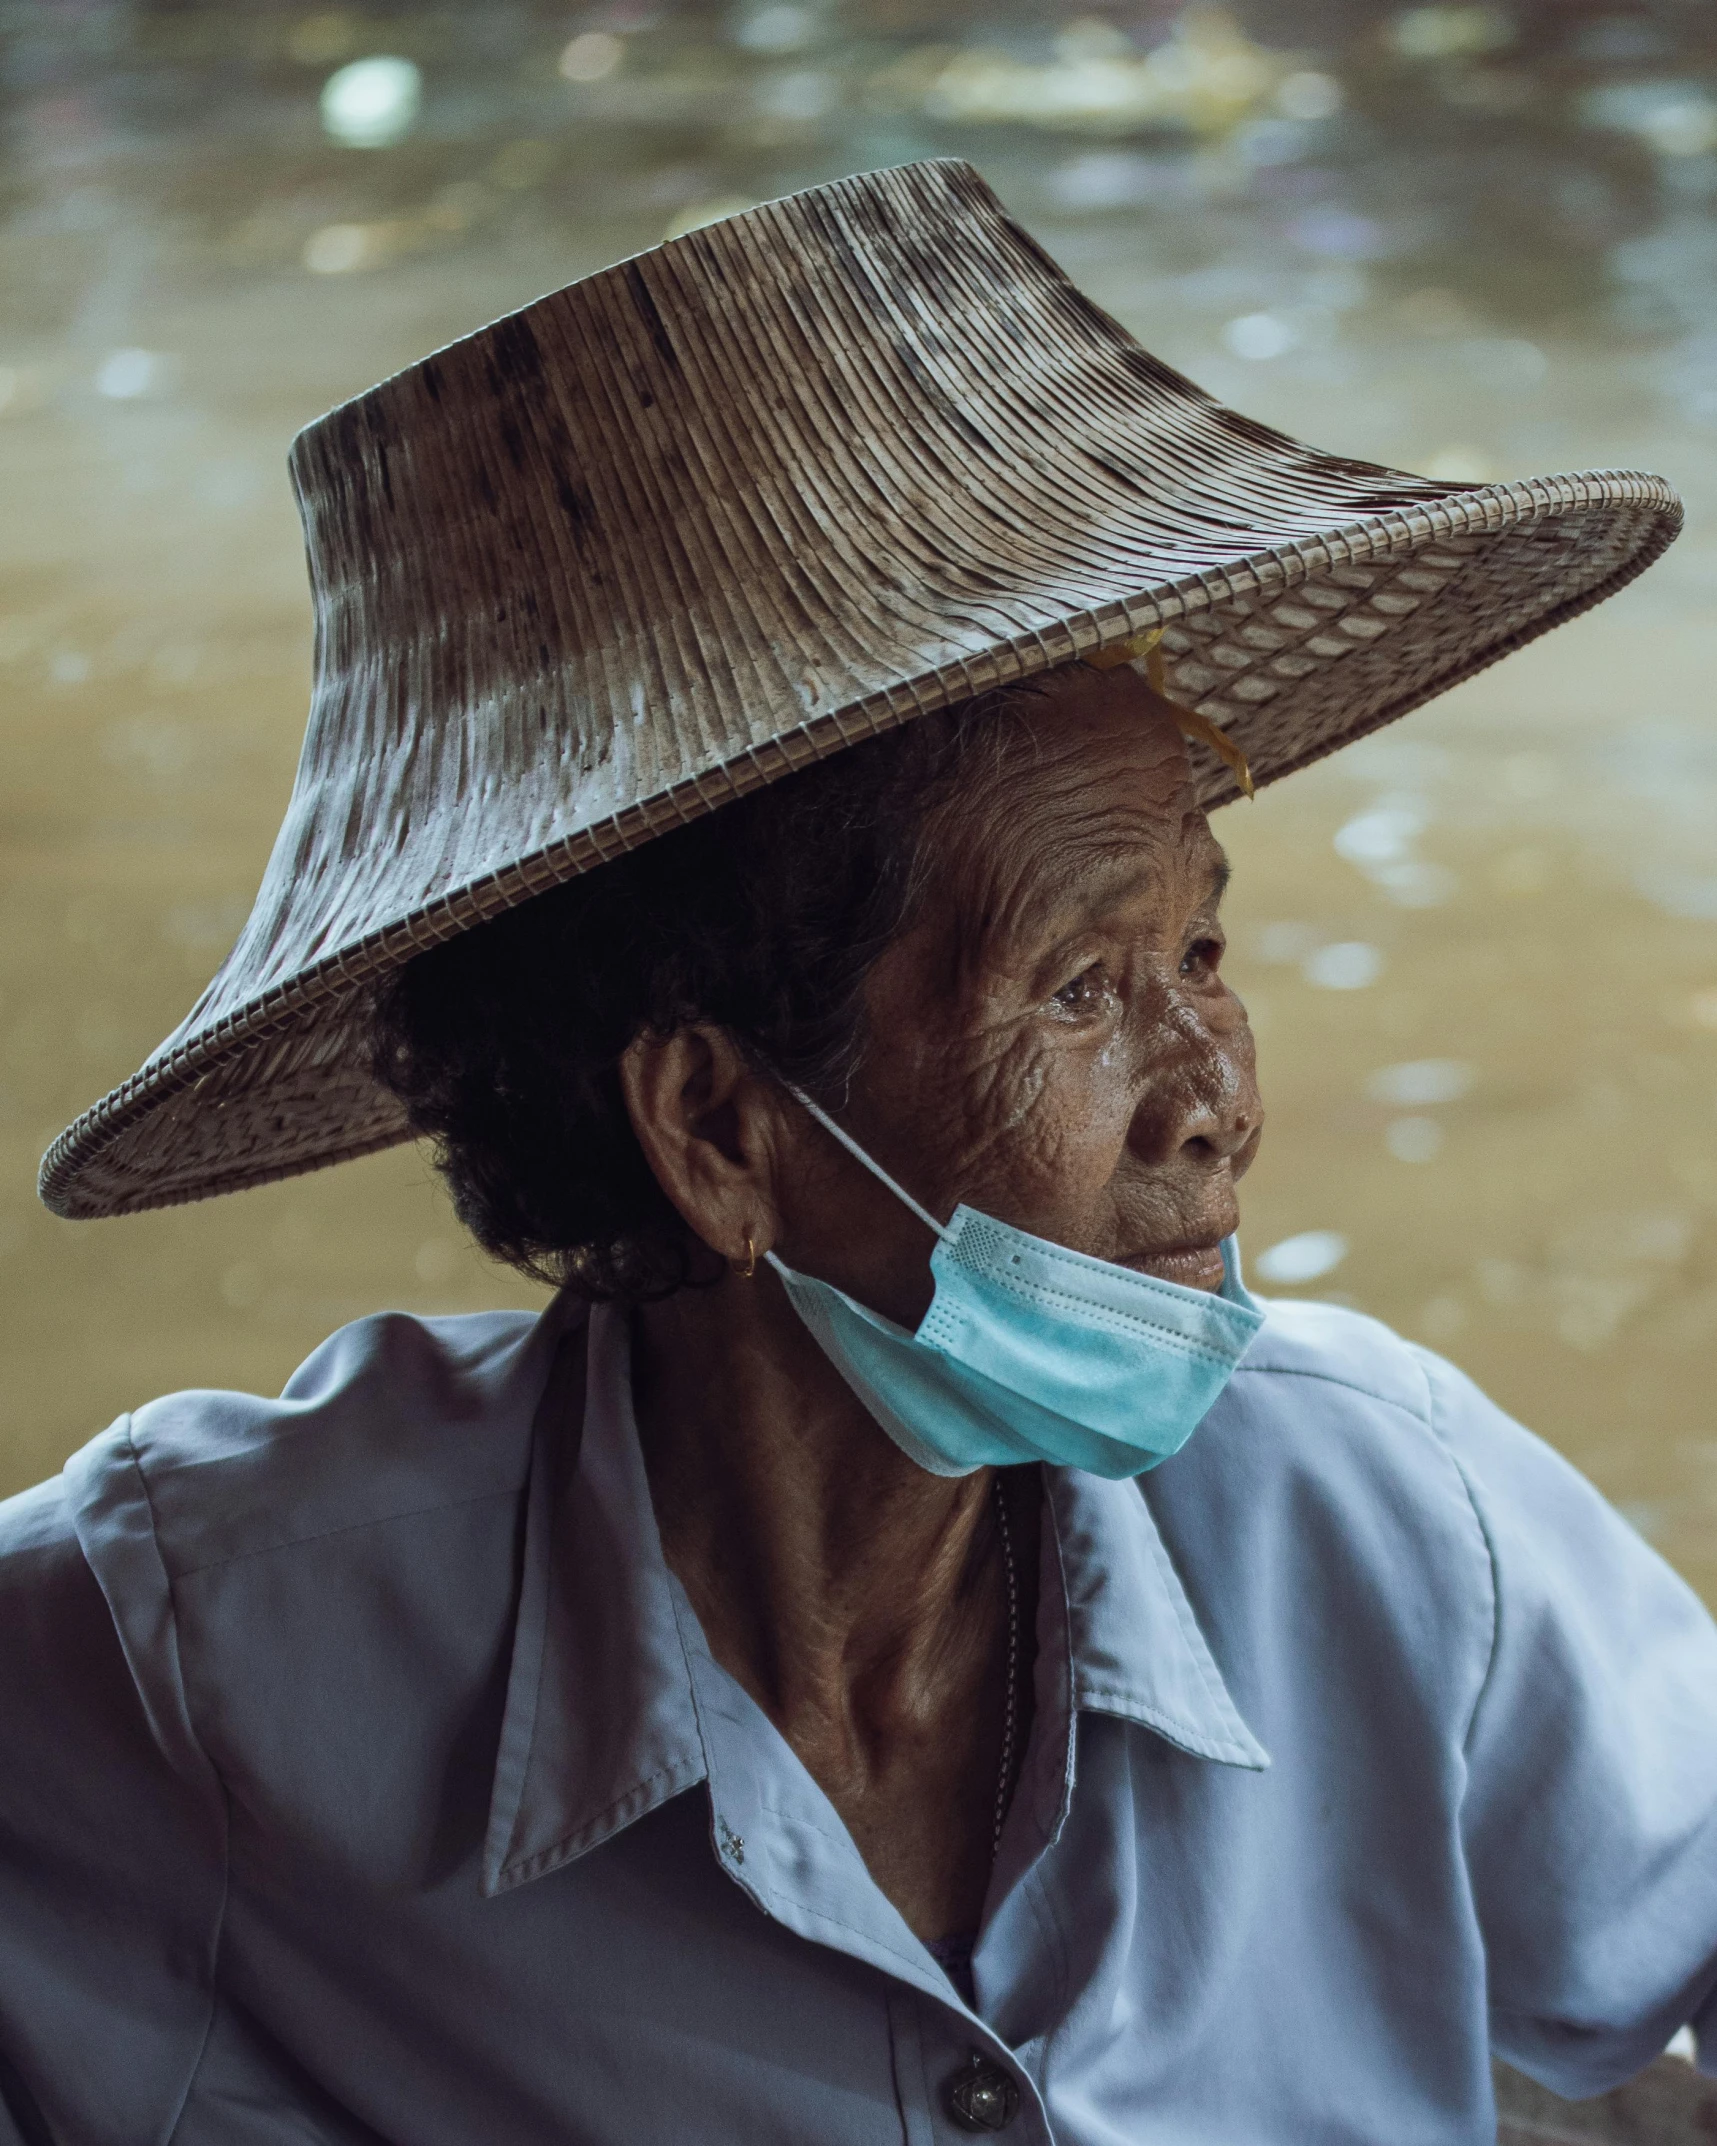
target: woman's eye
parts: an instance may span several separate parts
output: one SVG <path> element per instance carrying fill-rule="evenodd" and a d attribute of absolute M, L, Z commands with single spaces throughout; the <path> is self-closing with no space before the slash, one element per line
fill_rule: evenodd
<path fill-rule="evenodd" d="M 1221 939 L 1208 937 L 1196 941 L 1186 952 L 1180 965 L 1182 975 L 1213 974 L 1218 970 L 1225 951 L 1225 944 Z"/>
<path fill-rule="evenodd" d="M 1097 1010 L 1106 1003 L 1110 993 L 1108 975 L 1102 964 L 1097 962 L 1058 989 L 1053 995 L 1053 1002 L 1065 1012 L 1085 1013 Z"/>

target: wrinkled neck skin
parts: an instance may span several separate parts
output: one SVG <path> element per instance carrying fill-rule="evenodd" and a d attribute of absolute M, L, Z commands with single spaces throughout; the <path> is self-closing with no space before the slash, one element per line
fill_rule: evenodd
<path fill-rule="evenodd" d="M 924 1938 L 975 1929 L 985 1893 L 1005 1702 L 1005 1587 L 988 1469 L 955 1481 L 927 1474 L 889 1441 L 812 1340 L 773 1274 L 762 1266 L 752 1280 L 728 1279 L 645 1308 L 635 1320 L 634 1383 L 654 1502 L 668 1560 L 686 1587 L 714 1654 L 771 1717 L 838 1809 L 877 1880 Z M 1008 1470 L 1006 1487 L 1021 1590 L 1022 1634 L 1030 1635 L 1035 1608 L 1039 1502 L 1037 1470 Z M 967 1813 L 954 1838 L 921 1820 L 925 1809 Z M 1021 1684 L 1028 1684 L 1029 1646 L 1023 1649 Z"/>
<path fill-rule="evenodd" d="M 989 1470 L 954 1480 L 926 1474 L 888 1439 L 821 1352 L 768 1267 L 734 1273 L 748 1240 L 909 1329 L 932 1299 L 932 1232 L 716 1028 L 635 1043 L 621 1069 L 629 1108 L 652 1169 L 708 1255 L 709 1280 L 634 1316 L 636 1411 L 664 1547 L 720 1660 L 767 1712 L 834 1803 L 880 1885 L 922 1937 L 976 1929 L 986 1893 L 1005 1700 L 1005 1581 Z M 1051 1242 L 1195 1289 L 1222 1286 L 1221 1241 L 1237 1223 L 1235 1187 L 1257 1148 L 1261 1121 L 1245 1012 L 1220 977 L 1222 854 L 1193 798 L 1176 724 L 1132 673 L 1070 671 L 1043 682 L 1006 746 L 932 811 L 926 854 L 935 860 L 921 908 L 866 976 L 864 1050 L 845 1095 L 819 1099 L 886 1172 L 944 1222 L 961 1201 Z M 1028 1708 L 1041 1486 L 1030 1467 L 1004 1475 L 1023 1596 L 1021 1699 Z"/>

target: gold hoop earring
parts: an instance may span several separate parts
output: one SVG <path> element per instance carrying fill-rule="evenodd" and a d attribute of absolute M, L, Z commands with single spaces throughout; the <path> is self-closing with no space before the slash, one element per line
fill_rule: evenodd
<path fill-rule="evenodd" d="M 744 1233 L 744 1260 L 731 1262 L 734 1272 L 742 1279 L 754 1279 L 757 1263 L 757 1251 L 752 1231 L 748 1226 Z"/>

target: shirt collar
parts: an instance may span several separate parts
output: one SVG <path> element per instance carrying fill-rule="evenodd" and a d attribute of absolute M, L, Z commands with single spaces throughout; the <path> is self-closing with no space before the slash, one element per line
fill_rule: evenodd
<path fill-rule="evenodd" d="M 1227 1689 L 1151 1512 L 1142 1478 L 1111 1482 L 1070 1468 L 1045 1471 L 1066 1607 L 1073 1706 L 1139 1722 L 1192 1756 L 1255 1770 L 1267 1769 L 1270 1758 L 1244 1723 Z"/>
<path fill-rule="evenodd" d="M 519 1604 L 485 1851 L 484 1890 L 491 1895 L 549 1873 L 711 1774 L 693 1672 L 707 1683 L 714 1666 L 663 1558 L 632 1412 L 629 1321 L 621 1310 L 601 1306 L 587 1317 L 561 1299 L 544 1317 L 559 1328 L 558 1349 L 534 1420 Z M 1138 1483 L 1110 1482 L 1070 1469 L 1046 1469 L 1053 1552 L 1043 1560 L 1044 1583 L 1058 1595 L 1040 1618 L 1039 1715 L 1088 1709 L 1137 1722 L 1197 1758 L 1260 1770 L 1270 1762 L 1234 1707 Z M 567 1436 L 580 1382 L 585 1387 L 581 1444 Z M 1071 1744 L 1055 1801 L 1071 1790 Z M 1042 1643 L 1064 1621 L 1051 1657 Z M 1044 1674 L 1063 1664 L 1056 1694 Z"/>
<path fill-rule="evenodd" d="M 616 1310 L 600 1307 L 585 1319 L 562 1299 L 545 1315 L 566 1327 L 533 1424 L 519 1606 L 484 1858 L 484 1891 L 491 1896 L 557 1868 L 707 1776 L 669 1574 L 662 1554 L 632 1413 L 628 1321 Z M 569 1436 L 583 1382 L 582 1440 Z"/>

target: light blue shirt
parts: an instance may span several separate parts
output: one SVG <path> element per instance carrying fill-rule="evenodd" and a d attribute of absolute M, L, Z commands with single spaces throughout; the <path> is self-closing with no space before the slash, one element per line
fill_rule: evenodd
<path fill-rule="evenodd" d="M 362 1321 L 318 1349 L 277 1401 L 192 1392 L 140 1409 L 0 1513 L 0 2073 L 22 2137 L 70 2146 L 928 2146 L 957 2139 L 946 2088 L 976 2052 L 1018 2087 L 1009 2146 L 1477 2146 L 1494 2138 L 1489 2049 L 1572 2095 L 1628 2076 L 1702 2012 L 1717 2040 L 1717 1632 L 1692 1594 L 1573 1471 L 1444 1364 L 1346 1311 L 1281 1303 L 1192 1444 L 1137 1485 L 1047 1470 L 1034 1727 L 976 1947 L 970 2008 L 873 1882 L 834 1810 L 767 1718 L 715 1661 L 660 1551 L 631 1415 L 624 1315 L 590 1318 L 585 1442 L 571 1469 L 550 1365 L 576 1363 L 575 1313 Z"/>

